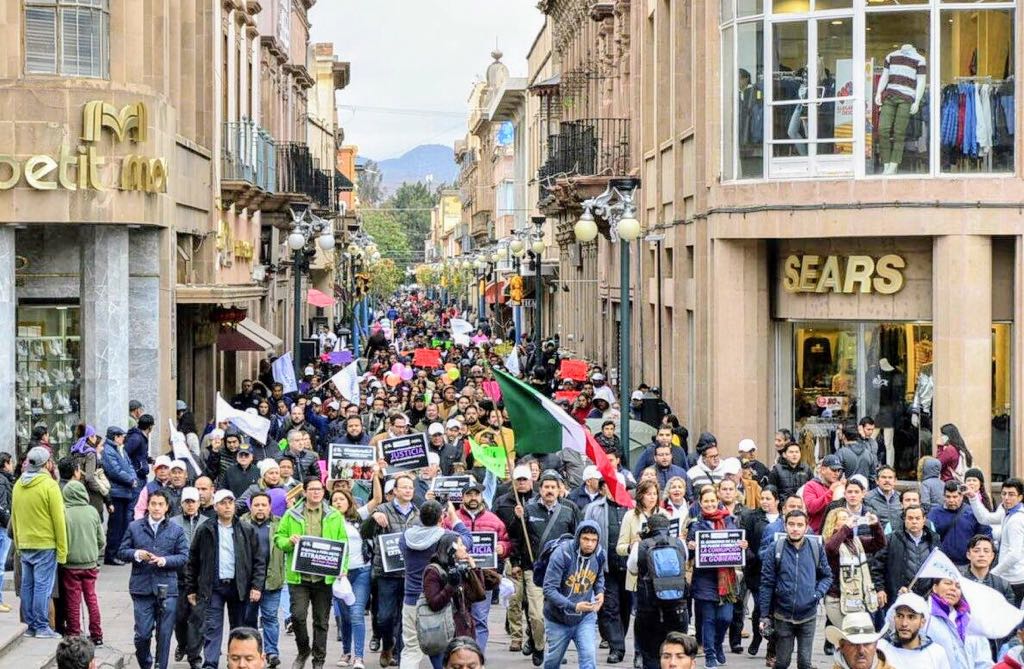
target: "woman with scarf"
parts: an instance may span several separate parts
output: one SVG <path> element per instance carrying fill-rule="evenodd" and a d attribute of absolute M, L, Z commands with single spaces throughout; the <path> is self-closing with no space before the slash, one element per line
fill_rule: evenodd
<path fill-rule="evenodd" d="M 83 475 L 82 481 L 89 495 L 89 504 L 95 508 L 102 519 L 104 515 L 104 511 L 107 507 L 110 490 L 110 484 L 102 468 L 101 462 L 104 445 L 103 439 L 91 425 L 80 426 L 81 433 L 80 437 L 72 447 L 70 453 L 78 462 Z"/>
<path fill-rule="evenodd" d="M 694 567 L 691 588 L 696 608 L 700 615 L 701 638 L 706 654 L 706 667 L 716 667 L 727 663 L 723 643 L 732 619 L 734 605 L 738 598 L 738 583 L 735 567 Z M 696 553 L 696 531 L 733 530 L 738 528 L 735 520 L 728 510 L 720 506 L 718 495 L 713 486 L 705 486 L 699 493 L 699 503 L 700 515 L 690 527 L 688 534 L 688 547 L 692 555 Z M 746 550 L 748 546 L 746 539 L 738 542 L 740 548 Z"/>
<path fill-rule="evenodd" d="M 885 591 L 881 583 L 877 588 L 872 581 L 868 557 L 885 547 L 885 536 L 878 518 L 872 512 L 863 517 L 853 515 L 844 508 L 835 508 L 827 515 L 823 526 L 822 537 L 825 542 L 825 552 L 834 579 L 824 599 L 825 609 L 829 624 L 840 628 L 843 619 L 848 613 L 865 612 L 872 614 L 885 604 Z M 862 541 L 858 531 L 862 517 L 867 523 L 871 534 Z M 825 655 L 832 655 L 835 649 L 826 640 Z"/>
<path fill-rule="evenodd" d="M 951 579 L 936 579 L 933 583 L 929 599 L 931 613 L 923 633 L 945 649 L 951 669 L 978 669 L 992 666 L 991 650 L 987 639 L 967 632 L 971 614 L 971 608 L 967 600 L 963 598 L 959 583 Z"/>

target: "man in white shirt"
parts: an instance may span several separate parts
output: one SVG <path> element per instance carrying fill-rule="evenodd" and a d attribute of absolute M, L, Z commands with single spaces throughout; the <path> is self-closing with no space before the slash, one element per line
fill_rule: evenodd
<path fill-rule="evenodd" d="M 991 573 L 1004 579 L 1011 585 L 1015 598 L 1014 605 L 1019 607 L 1024 599 L 1024 512 L 1024 480 L 1012 478 L 1003 483 L 1001 492 L 1002 504 L 995 512 L 989 512 L 981 502 L 980 496 L 975 493 L 967 493 L 973 512 L 979 522 L 991 525 L 1002 523 L 999 546 L 998 564 L 992 568 Z"/>
<path fill-rule="evenodd" d="M 929 606 L 921 596 L 911 593 L 904 593 L 897 598 L 886 617 L 889 632 L 877 643 L 889 664 L 900 669 L 949 669 L 950 665 L 945 650 L 939 645 L 934 643 L 923 633 L 929 613 Z"/>

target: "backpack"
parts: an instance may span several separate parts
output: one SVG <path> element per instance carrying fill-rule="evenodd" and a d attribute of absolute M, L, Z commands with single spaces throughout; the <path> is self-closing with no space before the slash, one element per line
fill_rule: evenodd
<path fill-rule="evenodd" d="M 534 585 L 542 588 L 544 584 L 544 580 L 549 561 L 554 551 L 564 543 L 574 541 L 574 535 L 566 533 L 555 539 L 550 540 L 545 543 L 542 550 L 533 563 L 532 576 Z"/>
<path fill-rule="evenodd" d="M 651 589 L 657 599 L 663 602 L 679 602 L 684 598 L 686 589 L 685 575 L 687 556 L 684 548 L 678 539 L 674 541 L 668 537 L 658 537 L 656 542 L 646 550 L 646 568 L 652 585 Z"/>
<path fill-rule="evenodd" d="M 820 556 L 822 548 L 820 538 L 814 537 L 808 540 L 814 560 L 816 570 L 820 560 Z M 775 545 L 774 558 L 777 571 L 780 566 L 782 553 L 787 537 L 781 537 L 776 540 Z"/>
<path fill-rule="evenodd" d="M 439 655 L 443 653 L 450 642 L 455 636 L 455 628 L 452 604 L 450 600 L 440 611 L 432 610 L 426 600 L 425 595 L 421 593 L 418 598 L 416 606 L 416 631 L 421 650 L 428 655 Z M 433 568 L 442 571 L 437 564 L 428 564 L 427 568 Z"/>

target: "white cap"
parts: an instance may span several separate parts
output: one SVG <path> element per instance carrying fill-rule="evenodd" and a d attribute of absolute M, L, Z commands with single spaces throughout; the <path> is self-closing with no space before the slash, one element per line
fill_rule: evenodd
<path fill-rule="evenodd" d="M 217 428 L 210 431 L 209 436 L 212 439 L 216 438 L 217 439 L 224 439 L 224 430 Z"/>
<path fill-rule="evenodd" d="M 196 487 L 189 486 L 184 488 L 183 489 L 181 495 L 181 502 L 190 501 L 199 501 L 199 493 Z"/>
<path fill-rule="evenodd" d="M 755 451 L 757 447 L 755 443 L 752 439 L 747 438 L 741 440 L 738 446 L 738 450 L 740 453 L 751 452 Z"/>
<path fill-rule="evenodd" d="M 583 480 L 585 481 L 595 479 L 602 480 L 602 475 L 596 466 L 592 465 L 589 465 L 584 468 L 583 475 Z"/>
<path fill-rule="evenodd" d="M 731 457 L 723 460 L 720 466 L 723 475 L 735 475 L 740 473 L 742 467 L 739 458 Z"/>
<path fill-rule="evenodd" d="M 928 604 L 921 596 L 911 592 L 900 594 L 890 607 L 890 611 L 894 612 L 900 607 L 906 607 L 919 614 L 926 617 L 929 615 L 929 608 Z"/>
<path fill-rule="evenodd" d="M 318 405 L 322 404 L 322 401 L 320 397 L 314 396 L 311 400 L 313 404 Z"/>
<path fill-rule="evenodd" d="M 513 473 L 513 480 L 524 479 L 532 479 L 532 472 L 531 468 L 527 465 L 519 465 L 514 468 Z"/>
<path fill-rule="evenodd" d="M 643 400 L 644 398 L 644 394 L 642 391 L 636 390 L 631 393 L 631 400 Z"/>
<path fill-rule="evenodd" d="M 395 486 L 395 479 L 390 479 L 385 482 L 384 487 L 384 494 L 388 494 L 392 492 Z"/>
<path fill-rule="evenodd" d="M 855 474 L 849 478 L 850 483 L 851 482 L 855 481 L 860 484 L 862 489 L 866 492 L 869 488 L 868 483 L 866 477 L 861 474 Z"/>
<path fill-rule="evenodd" d="M 184 461 L 180 460 L 174 460 L 169 465 L 171 470 L 178 469 L 187 472 L 188 470 L 187 466 Z"/>
<path fill-rule="evenodd" d="M 161 455 L 156 458 L 154 462 L 154 469 L 161 467 L 170 467 L 172 463 L 171 458 L 165 455 Z"/>
<path fill-rule="evenodd" d="M 327 405 L 329 409 L 336 410 L 340 409 L 340 404 L 335 400 L 331 400 Z"/>
<path fill-rule="evenodd" d="M 259 472 L 261 477 L 265 476 L 268 471 L 275 469 L 279 469 L 279 465 L 278 462 L 271 458 L 267 458 L 260 461 L 258 465 Z"/>
<path fill-rule="evenodd" d="M 213 498 L 213 502 L 215 505 L 226 499 L 234 500 L 235 497 L 232 491 L 228 489 L 222 489 L 215 492 Z"/>
<path fill-rule="evenodd" d="M 427 431 L 430 436 L 437 434 L 442 435 L 444 434 L 444 427 L 439 423 L 435 422 L 430 424 Z"/>
<path fill-rule="evenodd" d="M 457 420 L 453 418 L 448 420 L 446 424 L 446 428 L 462 428 L 462 423 Z"/>
<path fill-rule="evenodd" d="M 428 466 L 436 466 L 440 464 L 440 458 L 438 454 L 432 451 L 427 453 Z"/>
<path fill-rule="evenodd" d="M 304 370 L 304 375 L 307 376 L 312 376 L 315 372 L 314 368 L 311 366 L 306 366 Z"/>

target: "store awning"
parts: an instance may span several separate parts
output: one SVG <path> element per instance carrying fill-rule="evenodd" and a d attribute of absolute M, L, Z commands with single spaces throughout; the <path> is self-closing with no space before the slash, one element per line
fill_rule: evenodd
<path fill-rule="evenodd" d="M 505 299 L 504 291 L 505 281 L 496 281 L 487 286 L 485 292 L 485 301 L 489 304 L 497 304 L 504 303 Z"/>
<path fill-rule="evenodd" d="M 323 292 L 313 288 L 310 288 L 307 293 L 307 302 L 314 306 L 322 308 L 329 308 L 335 304 L 335 299 Z"/>
<path fill-rule="evenodd" d="M 276 349 L 283 345 L 283 340 L 250 319 L 247 318 L 236 324 L 235 328 L 223 327 L 218 334 L 217 346 L 220 351 L 268 351 Z"/>

